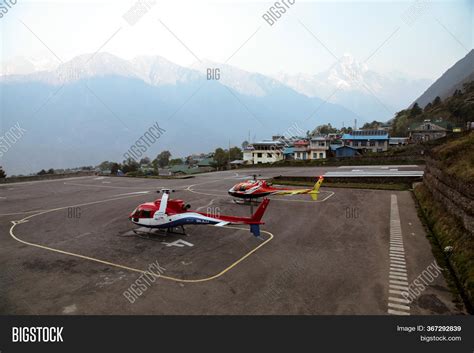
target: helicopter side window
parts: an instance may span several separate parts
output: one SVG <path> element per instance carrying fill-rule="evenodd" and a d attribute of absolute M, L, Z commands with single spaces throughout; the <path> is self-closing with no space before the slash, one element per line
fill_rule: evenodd
<path fill-rule="evenodd" d="M 148 210 L 141 210 L 140 214 L 140 218 L 151 218 L 152 216 L 152 211 Z"/>

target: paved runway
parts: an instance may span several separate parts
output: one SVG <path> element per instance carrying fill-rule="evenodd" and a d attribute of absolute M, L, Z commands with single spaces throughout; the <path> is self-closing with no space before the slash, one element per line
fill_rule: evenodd
<path fill-rule="evenodd" d="M 245 216 L 250 212 L 248 206 L 235 204 L 226 192 L 234 184 L 254 173 L 267 177 L 282 175 L 320 175 L 337 168 L 306 168 L 263 168 L 202 174 L 190 179 L 167 180 L 109 177 L 90 177 L 0 185 L 0 200 L 0 313 L 5 314 L 388 314 L 455 314 L 460 312 L 452 302 L 452 297 L 442 276 L 436 278 L 412 301 L 405 303 L 401 294 L 434 260 L 410 192 L 322 188 L 318 201 L 312 202 L 307 194 L 294 197 L 271 197 L 260 239 L 253 237 L 246 227 L 186 226 L 187 235 L 160 235 L 152 237 L 136 237 L 131 231 L 135 226 L 128 221 L 128 214 L 140 203 L 160 197 L 155 191 L 163 187 L 176 189 L 171 198 L 180 198 L 198 210 Z M 161 277 L 149 279 L 142 274 L 153 266 L 159 264 Z"/>

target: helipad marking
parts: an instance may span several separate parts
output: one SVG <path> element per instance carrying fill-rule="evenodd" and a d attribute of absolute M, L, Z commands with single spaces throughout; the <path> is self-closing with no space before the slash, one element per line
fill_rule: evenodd
<path fill-rule="evenodd" d="M 132 195 L 141 194 L 147 194 L 151 192 L 149 191 L 140 191 L 136 192 L 133 192 L 121 194 L 115 195 L 116 196 Z"/>
<path fill-rule="evenodd" d="M 54 252 L 87 260 L 131 271 L 149 275 L 167 280 L 186 283 L 195 283 L 209 281 L 220 277 L 243 261 L 274 238 L 273 234 L 265 230 L 261 230 L 261 233 L 269 234 L 269 238 L 264 241 L 246 254 L 232 263 L 221 271 L 212 276 L 199 279 L 183 279 L 170 276 L 161 275 L 157 275 L 148 271 L 145 271 L 131 267 L 91 257 L 54 248 L 39 244 L 28 242 L 16 237 L 13 231 L 15 227 L 19 224 L 28 222 L 29 219 L 39 215 L 71 207 L 77 207 L 123 199 L 141 195 L 132 195 L 123 197 L 103 200 L 86 203 L 70 206 L 61 207 L 43 211 L 26 217 L 17 221 L 13 221 L 9 231 L 10 234 L 13 239 L 23 244 Z M 248 229 L 246 228 L 230 226 L 222 226 L 222 228 L 238 229 L 248 231 Z"/>
<path fill-rule="evenodd" d="M 394 315 L 410 315 L 410 307 L 399 303 L 410 304 L 410 300 L 406 299 L 403 295 L 408 289 L 408 276 L 406 268 L 405 255 L 398 205 L 397 196 L 393 194 L 391 196 L 390 221 L 390 241 L 389 252 L 390 260 L 389 283 L 389 287 L 403 290 L 403 292 L 391 289 L 389 289 L 388 306 L 388 313 Z M 392 308 L 399 309 L 394 311 Z"/>
<path fill-rule="evenodd" d="M 174 246 L 178 247 L 182 247 L 187 246 L 192 247 L 195 245 L 191 243 L 183 240 L 181 239 L 179 239 L 175 241 L 170 243 L 166 242 L 163 242 L 164 245 L 165 243 L 167 247 Z"/>

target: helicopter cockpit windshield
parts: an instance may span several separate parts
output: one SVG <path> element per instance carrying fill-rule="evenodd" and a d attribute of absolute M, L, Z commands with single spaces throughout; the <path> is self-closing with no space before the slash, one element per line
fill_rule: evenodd
<path fill-rule="evenodd" d="M 133 212 L 131 217 L 134 218 L 152 218 L 154 213 L 152 210 L 138 206 Z"/>

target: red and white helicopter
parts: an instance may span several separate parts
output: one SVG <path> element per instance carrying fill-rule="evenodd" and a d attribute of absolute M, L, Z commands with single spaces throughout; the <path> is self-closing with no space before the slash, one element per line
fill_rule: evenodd
<path fill-rule="evenodd" d="M 318 199 L 319 189 L 324 179 L 321 175 L 312 188 L 301 189 L 279 188 L 274 187 L 265 180 L 261 179 L 257 179 L 257 175 L 253 175 L 253 180 L 248 180 L 234 185 L 228 192 L 231 196 L 247 200 L 253 200 L 270 195 L 288 195 L 309 194 L 314 201 Z"/>
<path fill-rule="evenodd" d="M 223 226 L 229 224 L 246 224 L 250 225 L 250 232 L 255 236 L 260 236 L 260 225 L 265 223 L 261 221 L 270 200 L 264 199 L 254 214 L 250 217 L 242 217 L 221 215 L 217 216 L 211 213 L 206 213 L 188 210 L 191 206 L 178 199 L 169 199 L 170 189 L 164 189 L 160 191 L 164 194 L 161 199 L 139 205 L 130 215 L 129 218 L 133 223 L 143 227 L 165 229 L 171 232 L 175 227 L 180 227 L 184 230 L 184 225 L 190 224 L 195 225 L 208 225 Z"/>

